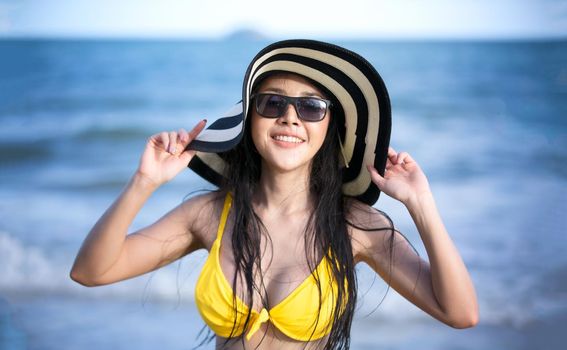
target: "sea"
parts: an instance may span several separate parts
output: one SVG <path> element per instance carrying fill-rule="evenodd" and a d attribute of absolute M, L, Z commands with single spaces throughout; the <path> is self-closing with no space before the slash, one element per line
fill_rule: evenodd
<path fill-rule="evenodd" d="M 243 74 L 254 55 L 272 40 L 234 37 L 213 40 L 117 39 L 0 39 L 0 350 L 193 349 L 209 334 L 194 305 L 194 284 L 208 252 L 199 251 L 153 272 L 111 285 L 88 288 L 71 281 L 69 273 L 75 257 L 88 232 L 121 191 L 136 169 L 147 138 L 162 130 L 191 129 L 201 118 L 214 119 L 240 100 Z M 392 147 L 410 153 L 427 175 L 443 220 L 472 277 L 480 304 L 480 322 L 475 328 L 456 330 L 436 320 L 389 288 L 382 279 L 366 266 L 357 266 L 360 295 L 351 336 L 351 349 L 431 350 L 468 349 L 565 349 L 567 304 L 567 40 L 460 41 L 411 41 L 329 40 L 365 56 L 380 73 L 389 91 L 392 107 Z M 129 233 L 150 224 L 197 191 L 215 189 L 188 169 L 157 190 L 135 218 Z M 383 194 L 374 206 L 387 213 L 425 260 L 428 254 L 405 206 Z M 197 348 L 214 349 L 214 341 Z"/>

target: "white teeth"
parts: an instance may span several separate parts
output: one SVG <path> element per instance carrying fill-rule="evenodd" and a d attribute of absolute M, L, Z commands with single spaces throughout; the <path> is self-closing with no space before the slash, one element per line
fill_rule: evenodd
<path fill-rule="evenodd" d="M 296 137 L 291 136 L 277 135 L 273 137 L 274 139 L 279 141 L 295 143 L 300 143 L 304 141 Z"/>

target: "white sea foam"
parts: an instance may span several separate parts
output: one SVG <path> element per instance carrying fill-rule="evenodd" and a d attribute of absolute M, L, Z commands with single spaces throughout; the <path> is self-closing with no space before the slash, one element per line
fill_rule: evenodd
<path fill-rule="evenodd" d="M 53 259 L 37 247 L 24 245 L 6 232 L 0 232 L 0 293 L 32 297 L 40 295 L 72 295 L 79 298 L 120 299 L 174 303 L 192 303 L 194 284 L 207 253 L 203 251 L 151 273 L 115 284 L 92 288 L 87 288 L 72 281 L 69 276 L 72 258 L 62 259 Z M 528 291 L 533 282 L 528 278 L 511 282 L 504 280 L 495 280 L 491 274 L 476 273 L 474 277 L 478 285 L 482 322 L 488 324 L 511 324 L 517 327 L 530 321 L 537 311 L 534 306 L 553 303 L 548 300 L 539 300 L 536 295 L 530 295 Z M 420 322 L 429 320 L 429 316 L 402 297 L 392 289 L 388 291 L 385 282 L 365 265 L 358 268 L 360 297 L 356 317 L 372 320 L 390 320 L 406 322 Z"/>
<path fill-rule="evenodd" d="M 25 287 L 32 288 L 51 288 L 57 285 L 56 276 L 51 265 L 39 249 L 35 247 L 24 247 L 18 240 L 4 232 L 0 232 L 0 276 L 3 276 L 0 280 L 0 288 L 5 289 L 13 289 Z"/>
<path fill-rule="evenodd" d="M 190 257 L 151 273 L 115 284 L 91 288 L 87 288 L 71 280 L 69 274 L 73 261 L 73 256 L 67 256 L 63 259 L 59 258 L 53 258 L 38 247 L 25 245 L 8 233 L 0 231 L 0 286 L 0 293 L 4 293 L 23 296 L 27 295 L 31 296 L 45 294 L 70 294 L 80 297 L 91 298 L 134 298 L 170 301 L 186 301 L 192 299 L 196 273 L 200 268 L 203 261 L 203 254 L 197 253 Z"/>

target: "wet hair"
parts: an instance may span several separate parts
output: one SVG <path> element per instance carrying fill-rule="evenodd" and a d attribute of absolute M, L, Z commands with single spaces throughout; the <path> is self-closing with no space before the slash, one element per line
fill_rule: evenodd
<path fill-rule="evenodd" d="M 368 228 L 356 226 L 348 221 L 346 212 L 353 201 L 342 194 L 342 169 L 340 161 L 339 137 L 344 136 L 344 116 L 340 103 L 324 88 L 315 82 L 308 80 L 325 94 L 332 102 L 330 123 L 324 142 L 312 160 L 308 187 L 314 206 L 304 230 L 305 248 L 306 258 L 310 271 L 314 271 L 318 259 L 324 258 L 331 262 L 331 273 L 337 287 L 335 298 L 336 302 L 330 324 L 331 328 L 324 349 L 348 349 L 350 345 L 350 332 L 357 299 L 357 283 L 354 259 L 348 225 L 368 230 Z M 242 298 L 248 306 L 254 304 L 254 291 L 259 291 L 264 307 L 269 308 L 261 267 L 262 252 L 260 246 L 261 238 L 263 234 L 271 244 L 266 228 L 252 206 L 253 195 L 258 186 L 261 174 L 261 158 L 254 145 L 251 134 L 251 116 L 246 117 L 245 133 L 242 140 L 235 148 L 219 155 L 226 161 L 226 173 L 231 174 L 220 188 L 221 193 L 231 192 L 233 197 L 232 207 L 234 219 L 232 229 L 232 249 L 235 265 L 235 273 L 232 281 L 233 295 L 233 306 L 236 312 L 237 282 L 240 278 L 245 290 L 240 291 Z M 235 330 L 237 321 L 235 318 L 231 334 L 225 341 L 223 346 L 236 337 Z M 244 323 L 244 330 L 248 329 L 251 319 L 251 306 Z M 319 302 L 322 297 L 321 285 L 318 276 L 314 275 L 319 291 Z M 254 85 L 256 90 L 264 79 L 275 74 L 271 73 Z M 390 249 L 393 243 L 393 225 L 388 229 L 392 230 Z M 336 283 L 343 280 L 347 283 Z M 254 275 L 259 276 L 255 281 Z"/>

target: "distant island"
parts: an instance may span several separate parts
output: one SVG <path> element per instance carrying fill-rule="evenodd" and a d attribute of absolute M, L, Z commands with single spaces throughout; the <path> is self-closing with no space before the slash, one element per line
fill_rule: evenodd
<path fill-rule="evenodd" d="M 232 32 L 224 36 L 223 39 L 235 40 L 265 40 L 269 38 L 265 35 L 256 30 L 247 28 L 242 28 L 244 29 L 239 29 Z"/>

